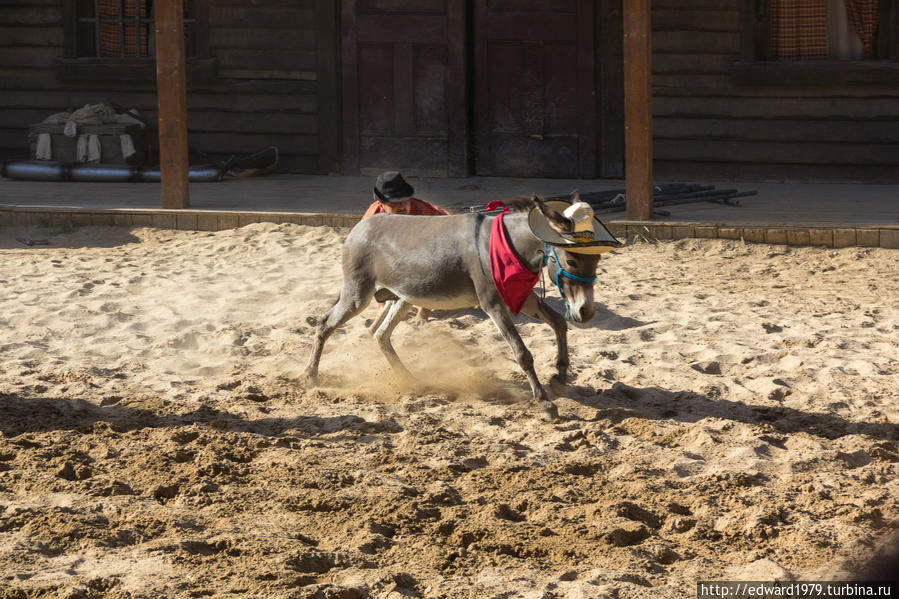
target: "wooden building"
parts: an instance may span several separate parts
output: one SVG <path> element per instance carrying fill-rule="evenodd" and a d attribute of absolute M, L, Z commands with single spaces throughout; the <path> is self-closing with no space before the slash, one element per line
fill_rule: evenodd
<path fill-rule="evenodd" d="M 271 145 L 280 147 L 282 169 L 302 173 L 367 174 L 390 168 L 431 176 L 500 175 L 584 178 L 621 176 L 624 171 L 623 29 L 621 0 L 186 0 L 188 129 L 191 147 L 214 157 L 246 153 Z M 895 180 L 899 158 L 899 0 L 808 0 L 822 3 L 875 2 L 874 29 L 860 56 L 777 56 L 781 3 L 803 0 L 654 0 L 651 5 L 654 172 L 658 178 L 738 177 L 772 179 Z M 0 5 L 0 159 L 26 157 L 28 125 L 52 113 L 104 100 L 136 108 L 151 121 L 157 117 L 152 31 L 146 0 L 4 0 Z"/>

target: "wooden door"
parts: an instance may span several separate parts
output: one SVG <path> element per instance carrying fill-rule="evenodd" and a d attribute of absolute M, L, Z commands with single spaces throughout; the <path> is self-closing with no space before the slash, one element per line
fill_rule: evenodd
<path fill-rule="evenodd" d="M 465 176 L 467 164 L 466 140 L 465 3 L 458 0 L 343 0 L 341 9 L 343 105 L 343 173 L 372 175 L 384 170 L 397 169 L 407 174 L 426 176 Z"/>
<path fill-rule="evenodd" d="M 594 35 L 595 21 L 594 0 L 475 0 L 475 171 L 483 175 L 548 177 L 592 177 L 596 175 L 596 117 Z"/>

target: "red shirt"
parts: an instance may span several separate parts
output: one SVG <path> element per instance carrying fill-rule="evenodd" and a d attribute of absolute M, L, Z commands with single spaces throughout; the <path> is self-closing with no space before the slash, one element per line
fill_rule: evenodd
<path fill-rule="evenodd" d="M 415 215 L 450 215 L 447 211 L 430 203 L 413 197 L 408 199 L 408 211 L 404 214 Z M 368 208 L 362 218 L 366 218 L 375 214 L 388 212 L 383 207 L 381 202 L 375 201 Z"/>

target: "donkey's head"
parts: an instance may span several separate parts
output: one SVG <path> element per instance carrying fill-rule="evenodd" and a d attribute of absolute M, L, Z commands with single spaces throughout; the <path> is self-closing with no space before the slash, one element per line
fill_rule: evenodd
<path fill-rule="evenodd" d="M 547 265 L 550 277 L 555 283 L 566 303 L 566 319 L 581 323 L 589 321 L 594 315 L 594 285 L 599 257 L 599 253 L 584 253 L 574 246 L 567 250 L 564 245 L 554 244 L 547 244 L 545 248 Z M 535 202 L 551 229 L 563 239 L 570 240 L 575 243 L 592 241 L 592 227 L 593 211 L 590 205 L 580 202 L 576 194 L 572 196 L 573 203 L 562 212 L 535 198 Z"/>

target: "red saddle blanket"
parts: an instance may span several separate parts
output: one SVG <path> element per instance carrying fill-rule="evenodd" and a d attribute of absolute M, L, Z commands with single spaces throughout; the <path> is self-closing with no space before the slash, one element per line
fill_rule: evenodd
<path fill-rule="evenodd" d="M 505 210 L 493 220 L 489 242 L 489 255 L 492 279 L 502 299 L 515 315 L 519 313 L 526 299 L 531 292 L 539 277 L 539 272 L 533 272 L 523 263 L 509 240 L 507 231 L 503 221 L 503 216 L 508 212 L 508 208 L 500 202 L 492 202 L 486 206 L 488 210 L 502 206 Z"/>

